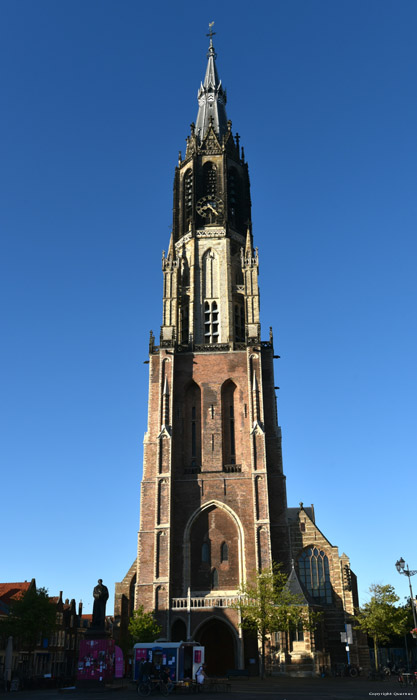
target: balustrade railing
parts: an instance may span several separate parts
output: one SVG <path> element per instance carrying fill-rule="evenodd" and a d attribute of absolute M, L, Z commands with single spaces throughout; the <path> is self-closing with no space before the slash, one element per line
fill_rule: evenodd
<path fill-rule="evenodd" d="M 171 609 L 188 609 L 189 606 L 192 609 L 211 608 L 215 607 L 224 608 L 230 607 L 239 600 L 239 596 L 208 596 L 210 597 L 172 598 L 171 601 Z"/>

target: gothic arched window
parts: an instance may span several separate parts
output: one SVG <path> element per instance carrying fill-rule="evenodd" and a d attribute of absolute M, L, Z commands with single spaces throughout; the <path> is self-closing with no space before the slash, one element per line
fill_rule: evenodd
<path fill-rule="evenodd" d="M 236 170 L 233 167 L 228 174 L 228 194 L 229 214 L 232 224 L 236 222 L 236 218 L 239 201 L 239 177 Z"/>
<path fill-rule="evenodd" d="M 243 303 L 236 303 L 234 309 L 234 316 L 235 338 L 236 342 L 244 342 L 245 338 L 245 323 L 244 308 Z"/>
<path fill-rule="evenodd" d="M 223 464 L 231 465 L 236 464 L 236 451 L 235 428 L 235 405 L 234 407 L 236 385 L 230 380 L 222 387 L 222 417 L 223 439 Z"/>
<path fill-rule="evenodd" d="M 223 562 L 228 561 L 229 556 L 228 551 L 228 546 L 226 542 L 224 542 L 221 544 L 220 553 L 220 561 Z"/>
<path fill-rule="evenodd" d="M 332 589 L 330 580 L 329 563 L 328 558 L 324 551 L 314 547 L 310 547 L 303 551 L 298 560 L 299 577 L 301 582 L 304 586 L 310 595 L 316 602 L 324 604 L 332 604 Z"/>
<path fill-rule="evenodd" d="M 181 308 L 181 344 L 188 344 L 189 340 L 189 297 L 185 295 L 182 299 Z"/>
<path fill-rule="evenodd" d="M 192 216 L 193 192 L 193 175 L 192 170 L 188 170 L 184 177 L 184 193 L 184 224 L 185 222 L 184 230 L 188 229 L 188 222 Z"/>
<path fill-rule="evenodd" d="M 202 545 L 201 552 L 201 561 L 204 563 L 210 563 L 210 546 L 209 542 L 205 541 Z"/>
<path fill-rule="evenodd" d="M 209 162 L 204 165 L 203 169 L 204 177 L 204 191 L 206 195 L 212 196 L 217 194 L 217 169 L 214 163 Z"/>
<path fill-rule="evenodd" d="M 161 586 L 158 586 L 155 591 L 155 610 L 159 610 L 163 609 L 164 605 L 165 593 L 165 587 Z"/>
<path fill-rule="evenodd" d="M 184 456 L 186 467 L 198 470 L 201 464 L 201 390 L 195 382 L 191 382 L 185 393 L 185 418 L 184 431 L 185 435 L 184 446 Z"/>

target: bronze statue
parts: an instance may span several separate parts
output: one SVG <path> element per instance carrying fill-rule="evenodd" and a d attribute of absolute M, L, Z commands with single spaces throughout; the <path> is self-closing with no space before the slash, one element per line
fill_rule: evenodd
<path fill-rule="evenodd" d="M 106 603 L 109 597 L 108 588 L 103 584 L 102 579 L 98 579 L 98 584 L 94 587 L 93 591 L 94 603 L 93 608 L 92 627 L 104 630 L 105 626 L 105 619 Z"/>

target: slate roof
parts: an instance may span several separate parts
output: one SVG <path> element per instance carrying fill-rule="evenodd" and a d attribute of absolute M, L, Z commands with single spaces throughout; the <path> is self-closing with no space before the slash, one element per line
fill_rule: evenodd
<path fill-rule="evenodd" d="M 198 99 L 199 107 L 196 122 L 195 130 L 200 144 L 202 143 L 211 123 L 217 136 L 221 139 L 221 136 L 227 132 L 227 118 L 225 106 L 227 101 L 226 92 L 223 88 L 217 72 L 215 61 L 216 55 L 211 38 L 208 55 L 208 62 L 204 81 L 200 86 L 198 93 Z"/>
<path fill-rule="evenodd" d="M 301 510 L 299 507 L 290 507 L 292 508 L 287 508 L 287 514 L 288 520 L 292 521 L 296 520 Z M 314 509 L 311 507 L 303 507 L 303 509 L 309 518 L 315 523 Z"/>
<path fill-rule="evenodd" d="M 311 605 L 312 602 L 309 596 L 304 591 L 301 585 L 295 570 L 293 567 L 285 585 L 285 586 L 289 591 L 290 593 L 299 597 L 301 605 Z"/>

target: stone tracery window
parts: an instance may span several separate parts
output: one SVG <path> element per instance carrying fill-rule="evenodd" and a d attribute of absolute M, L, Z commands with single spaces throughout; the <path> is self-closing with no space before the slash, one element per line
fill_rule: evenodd
<path fill-rule="evenodd" d="M 329 563 L 328 558 L 324 551 L 316 547 L 310 547 L 303 551 L 298 560 L 299 579 L 310 595 L 316 602 L 324 604 L 332 604 L 332 589 L 330 579 Z"/>

